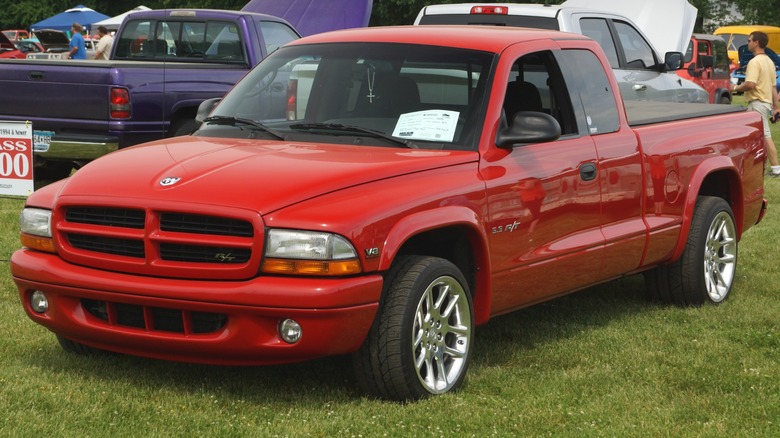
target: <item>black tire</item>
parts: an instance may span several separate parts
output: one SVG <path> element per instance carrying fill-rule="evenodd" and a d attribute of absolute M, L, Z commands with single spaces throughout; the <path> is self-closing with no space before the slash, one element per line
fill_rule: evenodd
<path fill-rule="evenodd" d="M 728 95 L 724 95 L 722 96 L 721 96 L 718 102 L 720 104 L 731 104 L 731 99 Z"/>
<path fill-rule="evenodd" d="M 395 401 L 409 401 L 458 390 L 463 383 L 470 362 L 474 320 L 471 295 L 464 276 L 456 266 L 447 260 L 433 257 L 403 256 L 396 261 L 386 277 L 381 301 L 372 327 L 360 350 L 353 355 L 353 364 L 357 380 L 361 387 L 372 396 Z"/>
<path fill-rule="evenodd" d="M 723 302 L 728 296 L 736 276 L 738 246 L 734 216 L 728 203 L 720 197 L 701 196 L 697 200 L 686 245 L 681 258 L 672 264 L 660 266 L 645 273 L 646 286 L 650 298 L 664 302 L 684 306 L 695 306 L 708 302 L 716 304 Z"/>
<path fill-rule="evenodd" d="M 195 131 L 200 128 L 200 123 L 194 119 L 190 119 L 182 118 L 173 121 L 169 130 L 169 137 L 175 137 L 180 136 L 189 135 Z"/>
<path fill-rule="evenodd" d="M 96 349 L 76 342 L 58 335 L 57 334 L 57 339 L 59 343 L 63 350 L 69 353 L 80 355 L 98 355 L 103 353 L 103 350 Z"/>

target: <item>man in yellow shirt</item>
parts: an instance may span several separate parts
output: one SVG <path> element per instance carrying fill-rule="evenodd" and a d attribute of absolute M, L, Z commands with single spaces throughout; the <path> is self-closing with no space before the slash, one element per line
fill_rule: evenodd
<path fill-rule="evenodd" d="M 776 71 L 774 63 L 765 53 L 765 49 L 768 43 L 768 37 L 764 32 L 754 31 L 748 37 L 748 49 L 754 56 L 748 63 L 745 76 L 745 81 L 740 85 L 734 87 L 732 91 L 737 92 L 743 92 L 748 103 L 748 108 L 761 114 L 763 122 L 766 152 L 770 163 L 770 170 L 769 175 L 773 177 L 780 177 L 780 166 L 778 159 L 777 150 L 771 135 L 768 119 L 780 113 L 778 109 L 779 100 L 776 85 Z"/>

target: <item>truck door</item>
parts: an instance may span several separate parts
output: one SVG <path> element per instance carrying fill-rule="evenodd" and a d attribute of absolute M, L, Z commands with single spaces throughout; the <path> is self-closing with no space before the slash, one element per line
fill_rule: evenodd
<path fill-rule="evenodd" d="M 581 104 L 574 107 L 585 112 L 576 119 L 581 121 L 580 132 L 587 132 L 595 145 L 598 157 L 598 167 L 601 198 L 601 225 L 605 240 L 604 263 L 600 276 L 606 279 L 634 270 L 639 266 L 645 248 L 647 228 L 643 218 L 642 201 L 644 195 L 641 156 L 637 138 L 633 130 L 620 127 L 617 101 L 601 64 L 592 51 L 571 48 L 558 53 L 565 78 L 575 85 L 572 100 Z"/>
<path fill-rule="evenodd" d="M 516 145 L 510 149 L 503 150 L 495 157 L 488 155 L 482 163 L 480 171 L 486 182 L 489 206 L 488 231 L 490 235 L 493 280 L 492 311 L 497 313 L 545 299 L 576 287 L 597 281 L 600 277 L 604 239 L 600 229 L 601 215 L 598 159 L 592 138 L 578 129 L 570 96 L 555 57 L 551 51 L 541 51 L 510 58 L 503 66 L 509 71 L 502 111 L 501 129 L 512 123 L 514 114 L 519 111 L 535 111 L 550 114 L 558 120 L 562 130 L 562 137 L 552 142 Z M 495 87 L 503 87 L 497 82 Z"/>

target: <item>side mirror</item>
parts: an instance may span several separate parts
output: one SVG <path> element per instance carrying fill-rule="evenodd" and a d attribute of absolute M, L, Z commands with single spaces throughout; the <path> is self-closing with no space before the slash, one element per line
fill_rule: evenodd
<path fill-rule="evenodd" d="M 701 63 L 702 61 L 702 66 L 705 68 L 712 68 L 714 65 L 714 56 L 710 55 L 700 55 Z"/>
<path fill-rule="evenodd" d="M 665 55 L 664 65 L 666 71 L 672 71 L 681 69 L 683 66 L 683 60 L 684 58 L 682 52 L 667 52 Z"/>
<path fill-rule="evenodd" d="M 561 135 L 561 128 L 557 120 L 551 116 L 545 113 L 532 111 L 521 111 L 516 113 L 510 125 L 500 130 L 497 136 L 496 145 L 501 148 L 511 148 L 521 144 L 547 142 L 557 140 Z"/>
<path fill-rule="evenodd" d="M 210 114 L 217 105 L 221 100 L 221 98 L 213 98 L 202 101 L 199 106 L 197 112 L 195 119 L 198 123 L 202 123 Z"/>

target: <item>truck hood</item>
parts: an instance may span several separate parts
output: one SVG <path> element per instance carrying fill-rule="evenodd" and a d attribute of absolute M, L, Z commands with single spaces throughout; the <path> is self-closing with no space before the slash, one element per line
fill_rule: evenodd
<path fill-rule="evenodd" d="M 32 32 L 39 41 L 46 51 L 56 52 L 57 51 L 68 51 L 70 41 L 67 35 L 62 31 L 50 29 L 43 29 Z"/>
<path fill-rule="evenodd" d="M 8 51 L 15 50 L 16 48 L 12 41 L 4 34 L 3 35 L 1 31 L 0 34 L 0 51 Z"/>
<path fill-rule="evenodd" d="M 680 52 L 685 53 L 692 34 L 697 14 L 697 9 L 685 0 L 638 0 L 626 1 L 604 0 L 567 0 L 559 6 L 564 7 L 576 7 L 607 12 L 624 16 L 635 23 L 650 41 L 651 45 L 657 50 L 662 57 L 668 52 Z"/>
<path fill-rule="evenodd" d="M 197 203 L 248 209 L 266 214 L 292 204 L 342 189 L 396 176 L 476 161 L 479 153 L 462 151 L 439 151 L 325 144 L 187 137 L 179 137 L 124 149 L 95 160 L 76 172 L 61 188 L 60 197 L 102 197 L 163 200 L 173 202 Z"/>

